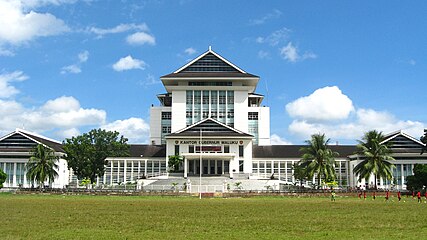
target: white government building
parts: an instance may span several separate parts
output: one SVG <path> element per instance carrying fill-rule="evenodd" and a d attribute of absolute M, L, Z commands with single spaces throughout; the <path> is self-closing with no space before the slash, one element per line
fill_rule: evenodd
<path fill-rule="evenodd" d="M 210 49 L 174 72 L 160 78 L 167 92 L 157 95 L 160 105 L 150 107 L 150 144 L 130 144 L 130 157 L 107 158 L 108 162 L 104 176 L 99 178 L 97 184 L 112 185 L 135 181 L 142 178 L 168 178 L 168 155 L 179 155 L 184 157 L 182 178 L 201 175 L 205 177 L 216 176 L 232 179 L 269 179 L 273 177 L 283 183 L 296 183 L 293 174 L 292 165 L 301 159 L 300 149 L 304 145 L 270 145 L 270 109 L 262 104 L 264 96 L 255 92 L 260 78 L 243 70 L 209 48 Z M 0 167 L 8 176 L 4 186 L 10 188 L 21 186 L 30 188 L 31 184 L 26 178 L 25 164 L 28 160 L 31 148 L 38 144 L 42 144 L 54 150 L 60 157 L 64 155 L 61 143 L 25 130 L 18 129 L 0 139 Z M 395 166 L 393 181 L 378 180 L 379 187 L 388 188 L 394 184 L 400 189 L 405 189 L 405 177 L 411 175 L 414 164 L 427 164 L 427 153 L 420 154 L 424 144 L 415 138 L 399 131 L 386 135 L 386 142 L 391 142 Z M 355 155 L 356 145 L 330 145 L 331 149 L 340 154 L 336 159 L 336 172 L 339 185 L 355 187 L 373 184 L 373 177 L 367 182 L 359 182 L 353 171 L 362 156 Z M 76 181 L 65 160 L 61 159 L 59 163 L 59 176 L 54 182 L 52 187 L 62 188 L 72 184 Z"/>

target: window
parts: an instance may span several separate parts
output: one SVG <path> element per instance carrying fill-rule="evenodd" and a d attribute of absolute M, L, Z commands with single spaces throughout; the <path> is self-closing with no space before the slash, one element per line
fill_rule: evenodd
<path fill-rule="evenodd" d="M 201 102 L 201 91 L 194 91 L 194 103 L 196 104 L 200 104 Z"/>
<path fill-rule="evenodd" d="M 220 153 L 222 149 L 221 146 L 202 146 L 202 152 L 207 153 Z M 200 146 L 196 146 L 196 153 L 200 153 Z"/>
<path fill-rule="evenodd" d="M 227 103 L 230 104 L 234 104 L 234 92 L 232 91 L 227 91 Z"/>
<path fill-rule="evenodd" d="M 209 91 L 203 91 L 203 104 L 207 104 L 205 105 L 209 104 Z"/>
<path fill-rule="evenodd" d="M 224 145 L 224 153 L 230 153 L 230 149 L 229 145 Z"/>
<path fill-rule="evenodd" d="M 227 118 L 234 118 L 234 109 L 228 109 L 227 116 Z"/>
<path fill-rule="evenodd" d="M 193 95 L 192 91 L 186 91 L 186 104 L 192 104 L 193 100 Z"/>
<path fill-rule="evenodd" d="M 162 112 L 162 120 L 170 120 L 171 118 L 171 112 Z"/>
<path fill-rule="evenodd" d="M 189 153 L 194 153 L 194 145 L 189 145 Z"/>
<path fill-rule="evenodd" d="M 219 104 L 225 104 L 226 102 L 226 92 L 224 91 L 219 91 Z"/>
<path fill-rule="evenodd" d="M 162 133 L 171 133 L 171 126 L 162 126 Z"/>
<path fill-rule="evenodd" d="M 203 113 L 202 117 L 204 118 L 208 118 L 209 116 L 209 111 L 203 111 L 202 115 Z"/>
<path fill-rule="evenodd" d="M 258 120 L 258 112 L 248 112 L 248 120 Z"/>
<path fill-rule="evenodd" d="M 175 145 L 175 155 L 179 155 L 180 153 L 179 154 L 180 148 L 180 146 L 179 145 Z"/>
<path fill-rule="evenodd" d="M 186 117 L 188 118 L 192 118 L 192 111 L 190 110 L 191 111 L 186 111 Z"/>
<path fill-rule="evenodd" d="M 244 146 L 240 145 L 239 148 L 239 157 L 244 157 Z"/>
<path fill-rule="evenodd" d="M 239 171 L 241 174 L 244 170 L 244 162 L 245 161 L 241 160 L 239 162 Z"/>

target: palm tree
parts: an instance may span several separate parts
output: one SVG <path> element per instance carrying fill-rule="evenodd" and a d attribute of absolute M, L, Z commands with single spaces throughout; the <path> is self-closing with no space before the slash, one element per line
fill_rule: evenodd
<path fill-rule="evenodd" d="M 47 147 L 41 144 L 39 144 L 32 150 L 30 159 L 27 165 L 27 178 L 31 181 L 36 181 L 41 189 L 43 186 L 45 181 L 49 181 L 49 184 L 53 182 L 55 177 L 58 176 L 56 169 L 58 169 L 58 165 L 55 163 L 58 161 L 59 157 L 55 155 L 54 151 Z"/>
<path fill-rule="evenodd" d="M 374 175 L 375 189 L 377 189 L 377 179 L 382 177 L 386 179 L 392 179 L 392 170 L 395 165 L 388 161 L 391 161 L 395 159 L 391 156 L 390 143 L 383 143 L 384 137 L 382 133 L 375 130 L 373 130 L 365 133 L 361 140 L 358 140 L 359 144 L 357 146 L 358 151 L 355 153 L 362 155 L 363 159 L 354 169 L 355 174 L 359 175 L 359 182 L 363 179 L 368 180 L 372 174 Z"/>
<path fill-rule="evenodd" d="M 184 160 L 182 156 L 178 155 L 170 155 L 169 158 L 168 164 L 171 169 L 173 169 L 173 172 L 177 172 L 179 171 L 179 167 L 180 165 Z"/>
<path fill-rule="evenodd" d="M 308 147 L 303 147 L 299 150 L 303 153 L 302 158 L 300 161 L 300 165 L 306 168 L 309 176 L 313 177 L 315 173 L 317 176 L 317 182 L 318 188 L 320 188 L 321 178 L 325 180 L 335 179 L 335 157 L 340 155 L 329 148 L 327 146 L 330 140 L 331 139 L 326 139 L 325 134 L 315 134 L 311 136 L 311 140 L 306 140 Z"/>

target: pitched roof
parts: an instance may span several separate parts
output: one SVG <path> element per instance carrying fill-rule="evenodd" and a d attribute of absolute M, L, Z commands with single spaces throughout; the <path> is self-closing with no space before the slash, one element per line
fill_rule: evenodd
<path fill-rule="evenodd" d="M 161 77 L 162 78 L 198 78 L 202 77 L 229 78 L 244 78 L 248 77 L 253 78 L 259 78 L 258 76 L 250 74 L 241 69 L 237 66 L 232 63 L 215 52 L 209 47 L 209 50 L 199 56 L 172 73 Z"/>
<path fill-rule="evenodd" d="M 166 155 L 166 145 L 148 145 L 134 144 L 130 144 L 130 156 L 133 157 L 165 157 Z"/>
<path fill-rule="evenodd" d="M 16 129 L 15 131 L 8 134 L 0 138 L 0 147 L 1 151 L 6 152 L 28 152 L 32 150 L 37 144 L 42 144 L 45 146 L 50 148 L 56 152 L 64 152 L 62 145 L 60 142 L 25 130 L 20 129 Z"/>
<path fill-rule="evenodd" d="M 390 149 L 391 149 L 393 153 L 420 153 L 422 152 L 422 148 L 425 147 L 425 144 L 400 130 L 389 134 L 385 135 L 385 139 L 382 143 L 389 143 L 390 145 Z"/>
<path fill-rule="evenodd" d="M 300 159 L 302 155 L 300 149 L 308 145 L 277 145 L 259 146 L 253 145 L 253 158 L 293 158 Z M 331 150 L 339 153 L 339 158 L 345 158 L 348 156 L 353 154 L 356 150 L 356 145 L 330 145 L 328 146 Z"/>
<path fill-rule="evenodd" d="M 249 134 L 243 132 L 226 125 L 214 119 L 210 118 L 206 118 L 194 124 L 183 129 L 177 131 L 166 136 L 166 138 L 185 137 L 199 137 L 201 131 L 203 137 L 234 137 L 253 138 L 253 136 Z"/>

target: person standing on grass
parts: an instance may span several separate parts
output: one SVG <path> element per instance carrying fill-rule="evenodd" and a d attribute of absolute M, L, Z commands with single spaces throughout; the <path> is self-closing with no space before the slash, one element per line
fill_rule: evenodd
<path fill-rule="evenodd" d="M 421 194 L 419 190 L 417 193 L 418 203 L 421 203 Z"/>
<path fill-rule="evenodd" d="M 374 191 L 372 197 L 374 201 L 376 198 L 376 191 Z"/>
<path fill-rule="evenodd" d="M 425 199 L 427 204 L 427 189 L 425 193 Z"/>
<path fill-rule="evenodd" d="M 415 197 L 415 193 L 416 192 L 412 191 L 412 199 L 416 198 Z"/>
<path fill-rule="evenodd" d="M 335 198 L 336 194 L 334 190 L 332 190 L 331 193 L 331 201 L 335 202 Z"/>
<path fill-rule="evenodd" d="M 401 193 L 399 190 L 397 194 L 398 199 L 399 203 L 401 200 Z"/>
<path fill-rule="evenodd" d="M 389 190 L 387 190 L 386 193 L 386 197 L 385 198 L 387 202 L 389 199 Z"/>
<path fill-rule="evenodd" d="M 363 194 L 364 200 L 366 200 L 366 191 L 364 191 Z"/>
<path fill-rule="evenodd" d="M 362 191 L 361 191 L 357 193 L 359 194 L 358 195 L 359 199 L 361 199 L 362 193 Z"/>

